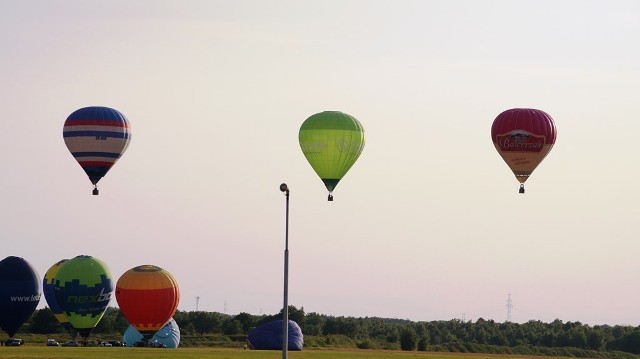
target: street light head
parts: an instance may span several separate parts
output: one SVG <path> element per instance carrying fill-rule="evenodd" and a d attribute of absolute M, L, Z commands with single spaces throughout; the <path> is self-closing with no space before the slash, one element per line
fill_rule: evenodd
<path fill-rule="evenodd" d="M 280 186 L 280 190 L 283 192 L 287 192 L 288 191 L 288 187 L 286 183 L 282 183 Z"/>

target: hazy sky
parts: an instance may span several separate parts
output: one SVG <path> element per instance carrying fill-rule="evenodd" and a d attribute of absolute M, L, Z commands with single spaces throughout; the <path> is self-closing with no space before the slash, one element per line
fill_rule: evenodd
<path fill-rule="evenodd" d="M 639 241 L 640 164 L 638 160 L 640 59 L 640 2 L 635 0 L 569 1 L 426 1 L 327 0 L 323 1 L 0 1 L 0 225 L 0 259 L 12 254 L 26 258 L 42 276 L 55 261 L 83 254 L 95 256 L 109 265 L 115 282 L 129 267 L 154 263 L 174 274 L 181 288 L 180 310 L 195 310 L 198 295 L 200 310 L 273 315 L 282 308 L 285 198 L 278 188 L 283 181 L 291 188 L 289 304 L 313 312 L 339 316 L 381 316 L 419 321 L 484 318 L 505 321 L 507 294 L 513 299 L 512 321 L 578 321 L 589 324 L 640 324 Z M 91 196 L 91 183 L 64 145 L 62 123 L 75 109 L 93 105 L 110 106 L 124 113 L 131 122 L 133 138 L 127 152 L 100 183 L 100 196 Z M 299 150 L 298 129 L 307 116 L 326 110 L 340 110 L 360 119 L 368 138 L 361 157 L 335 190 L 335 202 L 326 201 L 326 190 Z M 518 194 L 518 182 L 493 147 L 490 136 L 491 123 L 500 112 L 517 106 L 543 109 L 555 119 L 558 131 L 557 144 L 526 184 L 527 194 Z"/>

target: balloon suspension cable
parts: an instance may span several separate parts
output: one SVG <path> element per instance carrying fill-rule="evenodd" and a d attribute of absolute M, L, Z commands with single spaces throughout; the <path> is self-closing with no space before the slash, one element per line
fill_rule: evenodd
<path fill-rule="evenodd" d="M 99 191 L 96 184 L 95 186 L 94 184 L 94 188 L 92 193 L 94 194 L 92 195 L 99 195 Z"/>
<path fill-rule="evenodd" d="M 521 184 L 519 189 L 519 193 L 521 193 L 521 194 L 525 193 L 525 191 L 524 184 Z"/>
<path fill-rule="evenodd" d="M 329 193 L 328 197 L 328 201 L 333 201 L 333 197 L 331 193 Z"/>

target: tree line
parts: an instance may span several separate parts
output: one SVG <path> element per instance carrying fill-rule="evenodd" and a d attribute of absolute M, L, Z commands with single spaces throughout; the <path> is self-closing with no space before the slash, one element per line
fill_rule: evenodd
<path fill-rule="evenodd" d="M 550 349 L 569 348 L 593 352 L 621 352 L 640 354 L 640 327 L 613 325 L 588 325 L 577 322 L 564 322 L 558 319 L 548 323 L 533 320 L 525 323 L 497 322 L 480 318 L 474 322 L 456 319 L 445 321 L 416 322 L 408 320 L 371 317 L 340 317 L 304 312 L 304 308 L 289 306 L 289 319 L 299 324 L 305 337 L 305 345 L 314 346 L 331 345 L 331 341 L 338 337 L 344 338 L 341 345 L 362 348 L 415 350 L 430 351 L 488 352 L 524 354 L 564 354 Z M 220 335 L 240 342 L 255 327 L 267 322 L 282 318 L 282 312 L 272 315 L 253 315 L 245 312 L 234 315 L 201 311 L 177 311 L 174 316 L 183 336 Z M 52 334 L 65 332 L 48 307 L 35 311 L 22 330 L 37 334 Z M 93 333 L 111 334 L 116 333 L 122 335 L 129 325 L 119 309 L 109 307 Z"/>

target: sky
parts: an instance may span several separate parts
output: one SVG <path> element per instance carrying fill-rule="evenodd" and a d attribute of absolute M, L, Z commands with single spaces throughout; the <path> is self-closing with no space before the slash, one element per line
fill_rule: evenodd
<path fill-rule="evenodd" d="M 57 260 L 91 254 L 108 264 L 115 282 L 127 269 L 144 264 L 158 265 L 173 274 L 181 287 L 180 311 L 204 310 L 225 313 L 276 314 L 282 309 L 285 232 L 285 198 L 278 186 L 285 181 L 290 189 L 289 262 L 289 304 L 310 312 L 339 316 L 400 318 L 421 321 L 481 318 L 507 321 L 507 299 L 511 295 L 511 321 L 578 321 L 585 324 L 640 325 L 640 295 L 638 158 L 640 59 L 640 3 L 634 0 L 573 1 L 469 0 L 195 1 L 22 1 L 0 0 L 0 243 L 0 259 L 10 255 L 26 258 L 42 276 Z M 70 113 L 85 106 L 108 106 L 123 112 L 132 124 L 131 146 L 99 184 L 100 196 L 91 196 L 92 185 L 64 144 L 61 127 Z M 305 159 L 298 144 L 298 129 L 307 117 L 326 110 L 339 110 L 359 119 L 367 135 L 363 153 L 334 191 L 335 202 L 328 202 L 325 187 Z M 518 194 L 518 182 L 494 148 L 490 136 L 491 122 L 504 110 L 518 107 L 539 108 L 554 117 L 558 133 L 555 146 L 526 183 L 526 194 Z"/>

